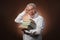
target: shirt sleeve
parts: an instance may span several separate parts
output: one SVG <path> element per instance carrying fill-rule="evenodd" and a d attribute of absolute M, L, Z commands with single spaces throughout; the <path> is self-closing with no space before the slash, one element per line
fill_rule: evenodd
<path fill-rule="evenodd" d="M 25 12 L 24 10 L 23 12 L 22 12 L 16 17 L 15 22 L 18 23 L 22 23 L 23 22 L 22 17 L 24 16 Z"/>
<path fill-rule="evenodd" d="M 44 27 L 44 19 L 42 18 L 38 18 L 38 21 L 35 23 L 37 24 L 36 29 L 32 29 L 28 32 L 32 34 L 39 35 Z"/>

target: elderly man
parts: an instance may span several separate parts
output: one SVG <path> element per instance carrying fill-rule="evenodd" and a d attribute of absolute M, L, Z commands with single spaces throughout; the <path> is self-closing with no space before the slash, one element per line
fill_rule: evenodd
<path fill-rule="evenodd" d="M 23 40 L 42 40 L 42 35 L 41 34 L 44 27 L 44 20 L 42 16 L 40 16 L 36 8 L 36 5 L 33 3 L 29 3 L 26 7 L 23 12 L 19 14 L 15 20 L 15 22 L 20 24 L 24 22 L 22 21 L 28 21 L 26 20 L 32 19 L 36 24 L 34 28 L 29 30 L 26 30 L 30 28 L 25 28 L 27 29 L 22 32 L 24 32 L 23 36 Z"/>

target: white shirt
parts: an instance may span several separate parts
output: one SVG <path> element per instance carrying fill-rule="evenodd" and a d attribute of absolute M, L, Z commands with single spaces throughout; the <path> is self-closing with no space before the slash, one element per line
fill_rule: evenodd
<path fill-rule="evenodd" d="M 32 33 L 32 35 L 35 31 L 36 33 L 34 34 L 40 34 L 42 30 L 44 27 L 44 21 L 43 17 L 38 14 L 38 11 L 34 16 L 34 18 L 30 18 L 35 21 L 37 27 L 35 28 L 37 29 L 33 29 L 29 31 L 25 30 L 27 33 Z M 25 12 L 24 10 L 23 12 L 19 14 L 15 20 L 16 23 L 22 23 L 23 22 L 22 17 L 24 16 Z"/>

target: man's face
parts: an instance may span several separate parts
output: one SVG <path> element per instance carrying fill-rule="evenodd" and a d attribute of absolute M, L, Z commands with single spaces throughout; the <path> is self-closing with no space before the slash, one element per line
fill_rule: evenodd
<path fill-rule="evenodd" d="M 30 14 L 30 15 L 34 15 L 36 11 L 36 9 L 32 6 L 27 6 L 26 8 L 26 12 Z"/>

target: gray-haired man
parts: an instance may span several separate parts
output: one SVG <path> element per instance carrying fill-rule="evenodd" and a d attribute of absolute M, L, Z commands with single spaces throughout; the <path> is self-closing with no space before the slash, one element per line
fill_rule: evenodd
<path fill-rule="evenodd" d="M 39 15 L 38 11 L 36 9 L 36 5 L 33 3 L 29 3 L 26 7 L 24 11 L 18 15 L 16 19 L 15 20 L 16 23 L 20 23 L 20 24 L 25 20 L 32 19 L 36 24 L 37 25 L 33 28 L 35 29 L 32 29 L 28 31 L 29 30 L 24 30 L 23 39 L 24 40 L 42 40 L 42 36 L 41 33 L 44 27 L 44 21 L 43 17 Z M 25 19 L 24 18 L 25 16 Z M 28 29 L 28 28 L 27 27 L 27 29 Z"/>

